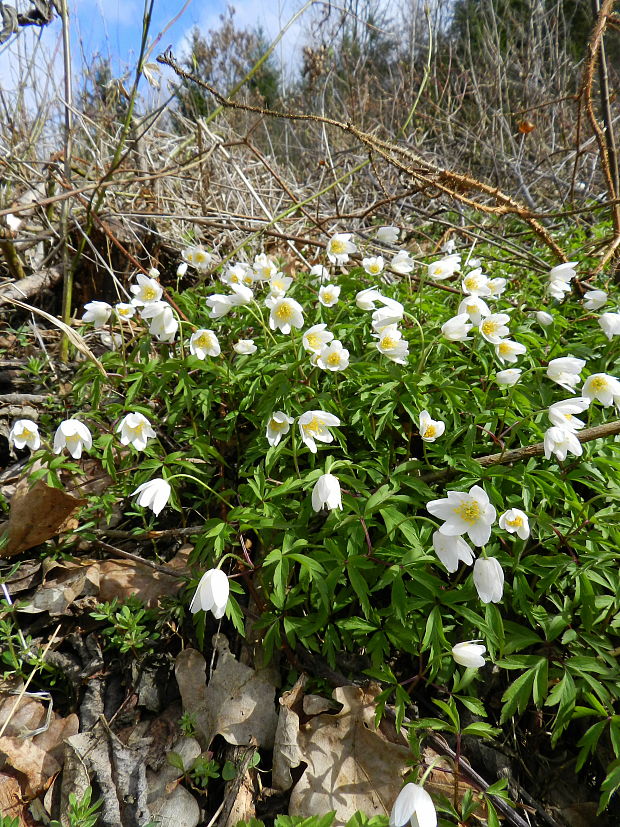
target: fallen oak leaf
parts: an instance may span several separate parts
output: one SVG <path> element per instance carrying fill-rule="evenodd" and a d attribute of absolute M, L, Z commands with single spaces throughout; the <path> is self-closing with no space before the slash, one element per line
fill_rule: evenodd
<path fill-rule="evenodd" d="M 58 534 L 67 519 L 86 503 L 86 500 L 77 498 L 60 489 L 50 487 L 40 479 L 31 487 L 27 476 L 19 482 L 10 504 L 9 520 L 0 526 L 0 538 L 7 537 L 6 545 L 0 548 L 0 557 L 11 557 L 42 543 Z"/>

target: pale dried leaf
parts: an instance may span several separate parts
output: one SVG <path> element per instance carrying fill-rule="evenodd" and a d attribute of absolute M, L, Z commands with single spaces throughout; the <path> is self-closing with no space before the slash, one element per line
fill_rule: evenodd
<path fill-rule="evenodd" d="M 280 708 L 274 743 L 273 757 L 272 784 L 273 788 L 284 791 L 290 788 L 293 784 L 290 769 L 298 766 L 302 759 L 298 742 L 299 730 L 299 711 L 304 698 L 303 693 L 308 677 L 302 673 L 291 690 L 283 693 L 279 700 Z"/>
<path fill-rule="evenodd" d="M 26 805 L 23 801 L 23 797 L 20 785 L 16 778 L 5 773 L 0 772 L 0 814 L 10 819 L 18 819 L 18 827 L 30 827 L 31 821 L 27 818 Z"/>
<path fill-rule="evenodd" d="M 180 653 L 175 663 L 175 673 L 181 694 L 184 710 L 192 712 L 205 749 L 216 735 L 221 734 L 228 743 L 235 745 L 249 745 L 253 740 L 258 746 L 268 748 L 273 746 L 277 720 L 274 701 L 275 688 L 265 675 L 238 662 L 228 649 L 228 644 L 223 635 L 217 635 L 218 663 L 209 683 L 205 688 L 205 660 L 197 651 L 188 649 Z"/>
<path fill-rule="evenodd" d="M 35 797 L 44 792 L 53 776 L 60 772 L 61 766 L 52 755 L 36 745 L 33 741 L 11 736 L 2 736 L 0 740 L 0 763 L 7 764 L 20 774 L 24 780 L 23 793 L 29 797 Z"/>
<path fill-rule="evenodd" d="M 345 824 L 358 809 L 370 816 L 388 814 L 401 788 L 410 753 L 406 747 L 389 741 L 380 730 L 374 728 L 376 686 L 366 692 L 358 686 L 344 686 L 334 690 L 334 698 L 344 706 L 337 715 L 321 714 L 311 719 L 299 732 L 298 743 L 304 761 L 308 766 L 292 792 L 289 807 L 289 815 L 307 817 L 335 810 L 335 825 Z"/>
<path fill-rule="evenodd" d="M 10 557 L 44 542 L 58 533 L 64 521 L 87 501 L 76 498 L 59 489 L 51 487 L 39 479 L 31 488 L 28 477 L 19 482 L 10 504 L 9 520 L 0 526 L 0 537 L 4 534 L 8 534 L 8 544 L 0 549 L 0 557 Z"/>

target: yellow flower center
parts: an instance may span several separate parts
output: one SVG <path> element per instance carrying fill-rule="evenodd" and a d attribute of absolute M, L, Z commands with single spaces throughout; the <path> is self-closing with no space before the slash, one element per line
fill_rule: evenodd
<path fill-rule="evenodd" d="M 128 308 L 119 308 L 118 311 L 119 315 L 124 316 L 125 316 L 129 315 L 130 311 L 130 309 Z"/>
<path fill-rule="evenodd" d="M 315 416 L 307 423 L 302 426 L 305 434 L 314 434 L 319 433 L 322 428 L 323 424 L 321 420 Z"/>
<path fill-rule="evenodd" d="M 270 422 L 270 429 L 275 431 L 279 431 L 283 430 L 288 423 L 285 421 L 281 422 L 273 418 L 272 418 Z"/>
<path fill-rule="evenodd" d="M 293 315 L 293 311 L 289 304 L 283 303 L 276 310 L 274 314 L 279 321 L 286 322 L 290 320 Z"/>
<path fill-rule="evenodd" d="M 479 287 L 479 280 L 477 277 L 467 276 L 464 281 L 465 286 L 469 289 L 475 289 Z"/>
<path fill-rule="evenodd" d="M 437 432 L 437 428 L 435 424 L 429 424 L 425 429 L 423 435 L 423 437 L 427 438 L 431 438 L 435 436 Z"/>
<path fill-rule="evenodd" d="M 209 334 L 203 333 L 195 340 L 195 346 L 200 348 L 205 349 L 210 347 L 212 343 L 212 339 Z"/>
<path fill-rule="evenodd" d="M 322 343 L 318 334 L 316 333 L 311 333 L 306 336 L 306 341 L 308 346 L 313 349 L 319 349 Z"/>
<path fill-rule="evenodd" d="M 515 527 L 517 528 L 522 526 L 523 525 L 523 521 L 522 517 L 518 516 L 511 520 L 506 520 L 506 524 L 511 527 Z"/>
<path fill-rule="evenodd" d="M 196 251 L 194 255 L 194 261 L 197 263 L 204 263 L 208 260 L 207 257 L 206 253 L 202 251 Z"/>
<path fill-rule="evenodd" d="M 33 436 L 33 432 L 27 428 L 23 427 L 25 428 L 22 428 L 21 437 L 23 439 L 27 439 L 32 436 Z"/>
<path fill-rule="evenodd" d="M 345 242 L 338 239 L 333 239 L 330 244 L 330 249 L 332 253 L 337 255 L 345 253 Z"/>
<path fill-rule="evenodd" d="M 272 283 L 272 287 L 273 289 L 284 290 L 284 283 L 280 280 L 273 280 Z"/>
<path fill-rule="evenodd" d="M 500 355 L 506 355 L 511 354 L 512 350 L 511 346 L 507 343 L 505 342 L 501 342 L 498 349 Z"/>
<path fill-rule="evenodd" d="M 143 299 L 146 301 L 151 301 L 155 300 L 157 295 L 157 291 L 152 287 L 148 286 L 144 288 L 143 295 Z"/>
<path fill-rule="evenodd" d="M 230 277 L 230 282 L 236 284 L 237 284 L 241 281 L 240 280 L 237 274 L 231 274 Z"/>
<path fill-rule="evenodd" d="M 341 360 L 341 355 L 337 352 L 331 352 L 326 361 L 328 365 L 332 366 L 336 366 L 340 364 Z"/>
<path fill-rule="evenodd" d="M 378 274 L 380 271 L 380 266 L 376 263 L 372 263 L 374 264 L 369 265 L 369 269 L 370 273 L 374 274 Z"/>
<path fill-rule="evenodd" d="M 397 340 L 388 335 L 387 335 L 382 338 L 380 343 L 382 348 L 386 350 L 392 349 L 396 346 Z"/>
<path fill-rule="evenodd" d="M 486 320 L 482 323 L 481 330 L 484 334 L 490 335 L 496 333 L 499 327 L 500 326 L 498 322 L 490 320 Z"/>
<path fill-rule="evenodd" d="M 453 509 L 455 514 L 461 518 L 465 522 L 472 525 L 478 520 L 481 515 L 481 508 L 479 503 L 475 500 L 471 500 L 463 503 Z"/>
<path fill-rule="evenodd" d="M 468 314 L 474 314 L 478 312 L 478 306 L 474 303 L 472 304 L 468 304 L 466 307 Z"/>
<path fill-rule="evenodd" d="M 322 296 L 323 302 L 327 303 L 331 303 L 333 300 L 333 293 L 329 292 L 323 292 Z"/>
<path fill-rule="evenodd" d="M 606 389 L 608 385 L 607 380 L 600 376 L 593 379 L 591 383 L 591 388 L 596 392 L 598 392 Z"/>
<path fill-rule="evenodd" d="M 248 286 L 252 286 L 253 282 L 253 278 L 252 277 L 248 275 L 249 276 L 245 276 L 243 280 L 243 283 Z"/>

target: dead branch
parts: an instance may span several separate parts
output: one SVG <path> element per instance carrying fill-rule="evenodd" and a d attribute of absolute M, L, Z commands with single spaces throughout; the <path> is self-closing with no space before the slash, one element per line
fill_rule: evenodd
<path fill-rule="evenodd" d="M 480 457 L 473 458 L 484 468 L 502 464 L 510 464 L 544 454 L 544 443 L 540 442 L 535 444 Z M 594 440 L 620 434 L 620 419 L 612 422 L 579 431 L 575 434 L 582 444 Z M 421 475 L 421 480 L 427 483 L 432 483 L 450 479 L 457 475 L 458 469 L 450 468 L 444 470 Z"/>
<path fill-rule="evenodd" d="M 52 268 L 19 280 L 19 284 L 11 284 L 4 286 L 0 289 L 0 306 L 9 303 L 13 300 L 29 299 L 35 297 L 44 290 L 52 288 L 62 280 L 62 274 L 58 269 Z"/>
<path fill-rule="evenodd" d="M 531 211 L 515 199 L 495 187 L 490 186 L 470 176 L 443 169 L 424 159 L 409 148 L 379 138 L 358 128 L 353 123 L 345 123 L 329 117 L 292 112 L 284 112 L 238 102 L 224 96 L 208 83 L 183 69 L 169 50 L 157 57 L 157 62 L 169 66 L 179 77 L 196 84 L 207 91 L 224 107 L 253 113 L 266 117 L 286 120 L 312 122 L 328 125 L 350 134 L 371 151 L 383 158 L 387 163 L 427 187 L 441 192 L 469 207 L 495 216 L 514 215 L 524 221 L 552 252 L 562 261 L 567 261 L 566 256 L 541 223 L 536 219 Z M 469 192 L 477 193 L 491 198 L 495 204 L 480 202 L 465 194 Z"/>

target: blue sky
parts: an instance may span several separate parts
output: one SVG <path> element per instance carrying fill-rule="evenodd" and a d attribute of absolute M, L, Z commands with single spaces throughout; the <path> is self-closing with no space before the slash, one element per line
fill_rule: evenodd
<path fill-rule="evenodd" d="M 71 22 L 74 74 L 97 53 L 111 58 L 115 72 L 120 73 L 128 69 L 133 70 L 140 44 L 144 0 L 68 0 Z M 33 27 L 23 30 L 7 44 L 0 46 L 0 87 L 10 91 L 14 87 L 19 73 L 18 67 L 34 55 L 38 69 L 39 84 L 44 74 L 59 80 L 62 76 L 61 22 L 57 19 L 41 31 Z M 160 51 L 171 44 L 176 55 L 180 56 L 188 33 L 195 25 L 205 32 L 219 26 L 219 15 L 224 12 L 228 3 L 224 0 L 190 0 L 179 19 L 168 28 L 153 52 L 153 60 Z M 304 4 L 302 0 L 273 0 L 269 4 L 252 0 L 238 0 L 230 3 L 236 10 L 235 19 L 239 27 L 261 25 L 270 39 L 276 35 L 294 13 Z M 150 36 L 151 43 L 185 7 L 185 0 L 155 0 Z M 299 54 L 304 40 L 304 23 L 300 20 L 287 35 L 275 56 L 289 67 L 294 61 L 294 55 Z M 24 7 L 25 0 L 12 0 L 19 7 Z"/>

